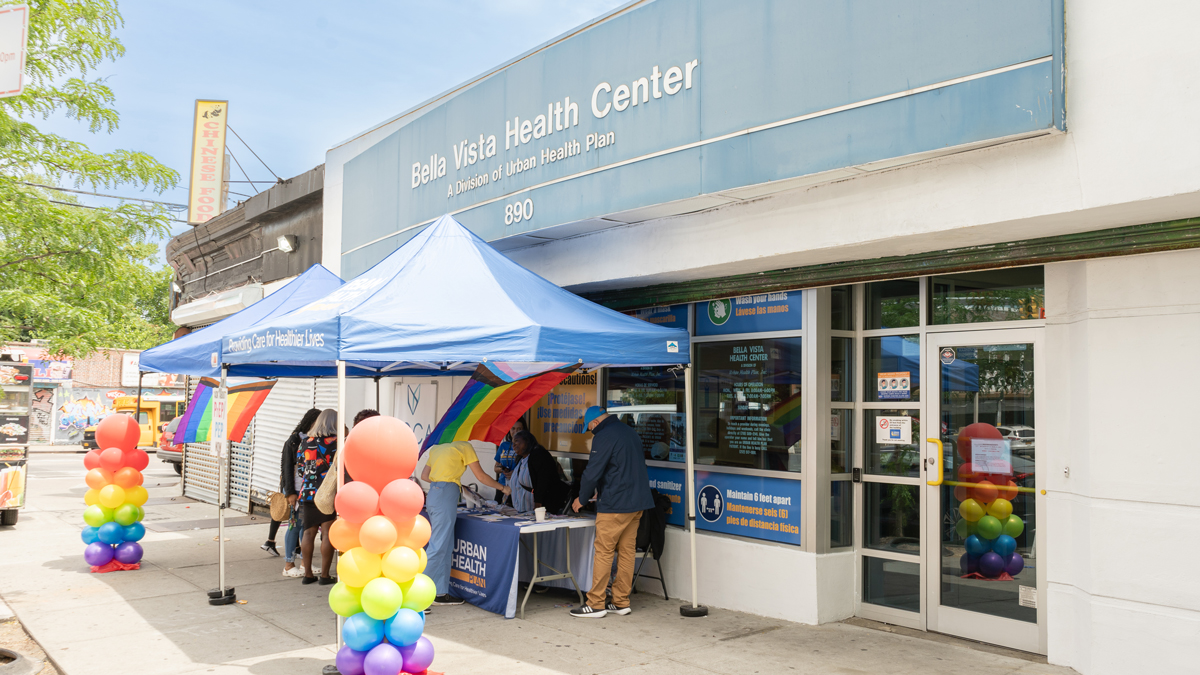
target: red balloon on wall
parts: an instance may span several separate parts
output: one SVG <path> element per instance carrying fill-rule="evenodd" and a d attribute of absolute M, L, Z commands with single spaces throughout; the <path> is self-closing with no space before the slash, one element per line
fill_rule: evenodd
<path fill-rule="evenodd" d="M 102 448 L 116 447 L 125 450 L 136 448 L 140 439 L 141 429 L 131 415 L 120 413 L 111 415 L 102 420 L 97 427 L 95 436 L 97 444 Z"/>
<path fill-rule="evenodd" d="M 382 492 L 387 485 L 394 480 L 411 476 L 417 461 L 418 444 L 413 433 L 406 423 L 392 417 L 378 416 L 363 420 L 355 426 L 347 438 L 343 454 L 347 470 L 355 480 L 365 482 L 378 492 Z"/>

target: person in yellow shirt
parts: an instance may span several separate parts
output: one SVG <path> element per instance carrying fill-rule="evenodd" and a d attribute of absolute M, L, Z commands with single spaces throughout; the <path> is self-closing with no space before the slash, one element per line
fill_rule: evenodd
<path fill-rule="evenodd" d="M 421 475 L 422 480 L 431 483 L 426 499 L 426 507 L 431 527 L 431 537 L 426 549 L 428 563 L 425 573 L 436 583 L 437 595 L 433 604 L 438 605 L 461 604 L 463 600 L 449 593 L 449 584 L 454 538 L 454 529 L 461 486 L 461 478 L 469 468 L 479 482 L 509 495 L 510 488 L 501 485 L 483 470 L 472 445 L 466 440 L 432 446 L 428 451 L 428 459 Z"/>

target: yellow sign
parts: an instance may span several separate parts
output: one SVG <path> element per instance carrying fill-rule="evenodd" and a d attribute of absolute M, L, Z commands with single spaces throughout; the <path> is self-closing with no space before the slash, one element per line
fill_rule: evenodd
<path fill-rule="evenodd" d="M 203 223 L 221 213 L 224 208 L 222 188 L 228 106 L 227 101 L 196 100 L 188 210 L 188 222 L 193 223 Z"/>
<path fill-rule="evenodd" d="M 583 426 L 583 415 L 587 408 L 598 403 L 598 370 L 575 372 L 533 406 L 530 415 L 530 431 L 548 450 L 586 454 L 590 452 L 591 437 Z"/>

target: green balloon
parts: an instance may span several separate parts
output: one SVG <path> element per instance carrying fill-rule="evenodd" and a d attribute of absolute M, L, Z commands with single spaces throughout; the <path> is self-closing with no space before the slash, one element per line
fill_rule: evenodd
<path fill-rule="evenodd" d="M 143 520 L 145 516 L 145 512 L 144 507 L 139 505 L 134 507 L 137 509 L 137 516 L 135 522 L 139 522 Z"/>
<path fill-rule="evenodd" d="M 985 539 L 990 540 L 997 538 L 1002 532 L 1003 528 L 1001 522 L 993 516 L 989 515 L 985 515 L 977 522 L 977 535 Z"/>
<path fill-rule="evenodd" d="M 126 503 L 116 509 L 114 516 L 116 522 L 123 526 L 128 526 L 139 520 L 139 507 Z"/>
<path fill-rule="evenodd" d="M 85 521 L 89 526 L 98 527 L 113 520 L 114 516 L 113 510 L 98 504 L 95 504 L 86 508 L 83 515 Z"/>
<path fill-rule="evenodd" d="M 363 589 L 353 588 L 339 581 L 331 590 L 329 596 L 329 607 L 338 615 L 346 618 L 363 611 L 360 599 Z"/>
<path fill-rule="evenodd" d="M 419 612 L 423 611 L 431 605 L 436 595 L 436 587 L 431 578 L 424 574 L 417 574 L 413 579 L 400 585 L 404 595 L 402 607 Z"/>
<path fill-rule="evenodd" d="M 976 533 L 977 528 L 977 524 L 963 519 L 959 519 L 955 527 L 957 533 L 960 538 L 964 539 L 968 536 Z"/>
<path fill-rule="evenodd" d="M 1015 539 L 1024 531 L 1024 524 L 1023 520 L 1014 514 L 1007 517 L 1003 524 L 1003 533 Z"/>
<path fill-rule="evenodd" d="M 395 615 L 404 601 L 404 595 L 398 583 L 386 577 L 379 577 L 370 581 L 362 588 L 361 599 L 362 611 L 372 618 L 378 620 L 385 620 Z"/>

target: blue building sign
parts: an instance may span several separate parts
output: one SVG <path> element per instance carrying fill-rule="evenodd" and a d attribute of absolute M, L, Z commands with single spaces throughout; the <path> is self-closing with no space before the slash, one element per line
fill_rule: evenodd
<path fill-rule="evenodd" d="M 864 0 L 727 2 L 714 0 L 655 0 L 615 13 L 412 110 L 390 126 L 396 130 L 349 161 L 343 171 L 342 253 L 344 277 L 356 276 L 443 213 L 449 213 L 489 241 L 656 205 L 988 140 L 1022 137 L 1064 129 L 1062 0 Z"/>
<path fill-rule="evenodd" d="M 688 323 L 688 315 L 689 305 L 685 303 L 666 306 L 651 307 L 634 310 L 626 313 L 638 319 L 659 325 L 686 330 L 690 330 Z"/>
<path fill-rule="evenodd" d="M 702 471 L 696 471 L 696 523 L 698 529 L 798 545 L 803 543 L 801 536 L 801 482 L 797 480 Z"/>
<path fill-rule="evenodd" d="M 696 336 L 703 336 L 793 330 L 802 329 L 802 291 L 784 291 L 763 294 L 707 301 L 695 304 L 696 322 Z"/>
<path fill-rule="evenodd" d="M 685 471 L 681 469 L 647 466 L 651 489 L 655 489 L 670 499 L 671 507 L 667 519 L 668 524 L 681 527 L 685 527 L 686 506 L 684 501 L 685 481 Z"/>

